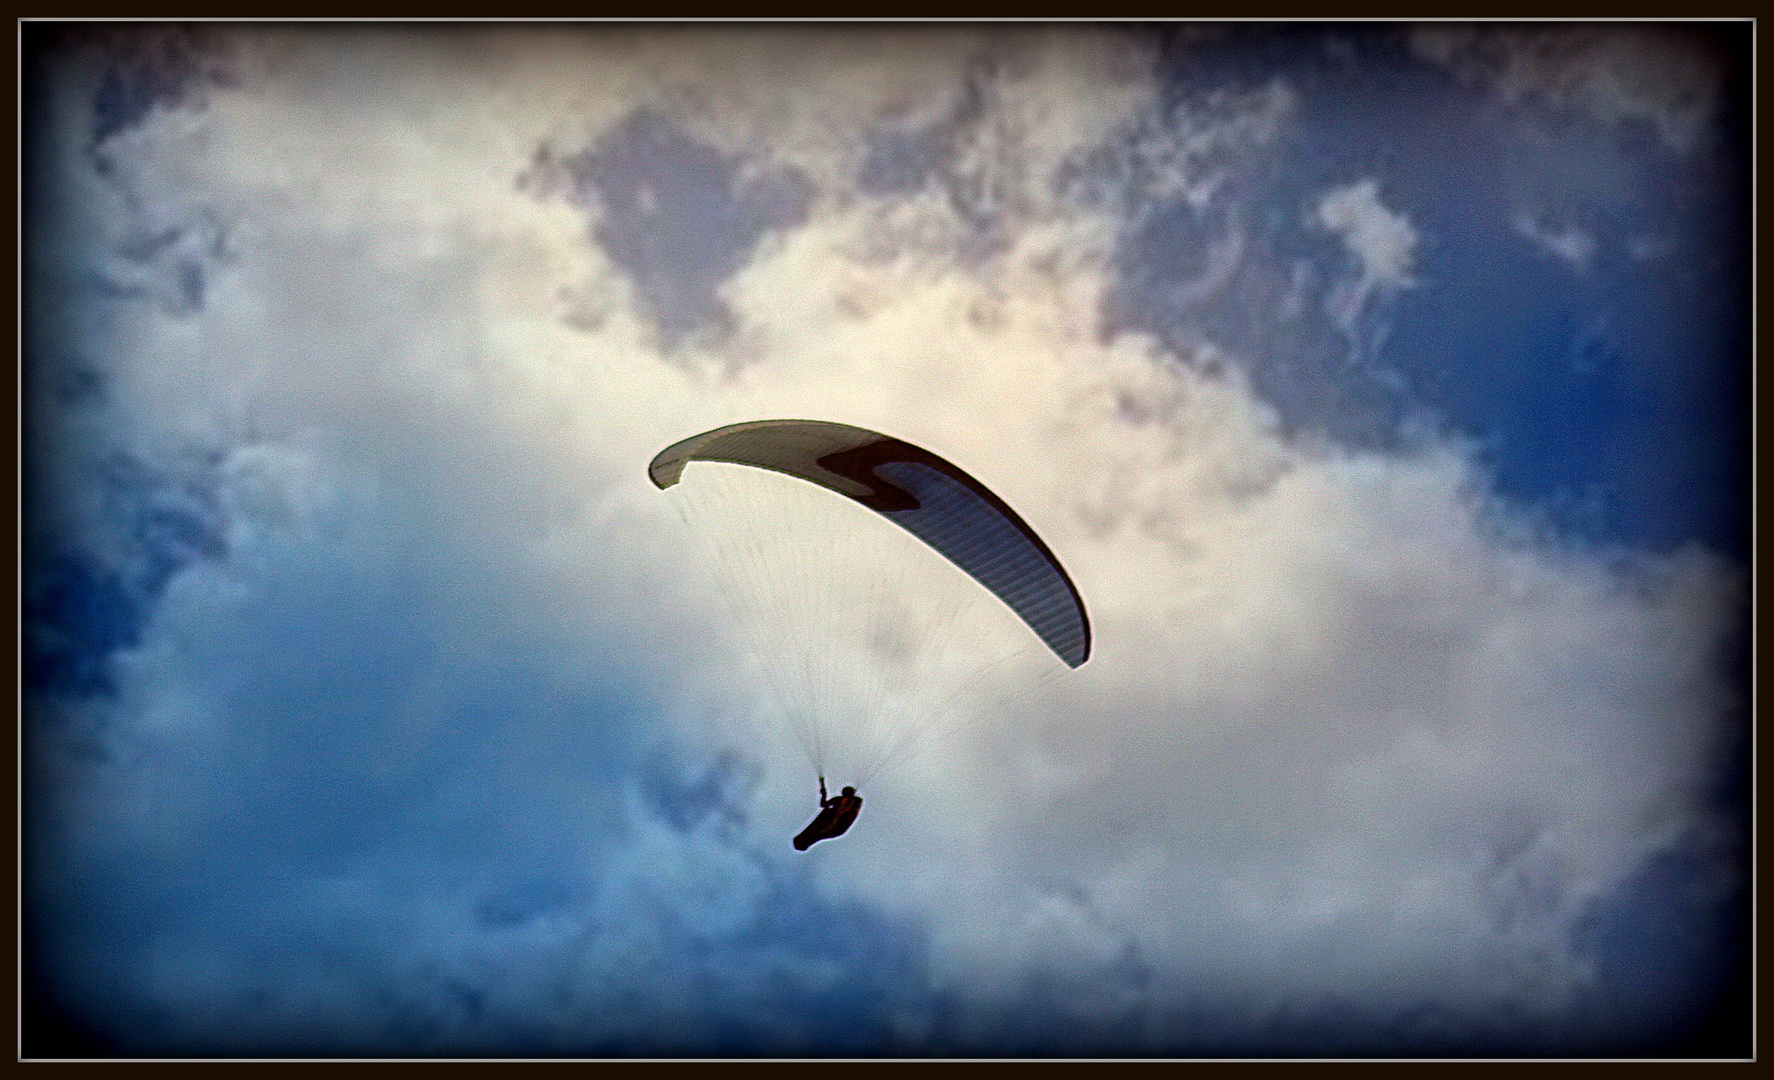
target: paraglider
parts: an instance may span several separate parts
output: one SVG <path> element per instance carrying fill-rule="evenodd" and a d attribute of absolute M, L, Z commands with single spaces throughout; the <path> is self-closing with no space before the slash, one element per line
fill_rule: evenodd
<path fill-rule="evenodd" d="M 795 841 L 798 850 L 845 832 L 861 807 L 855 786 L 828 800 L 823 783 L 827 756 L 848 753 L 860 786 L 902 755 L 950 712 L 948 703 L 993 674 L 1010 671 L 1032 643 L 977 617 L 972 605 L 982 595 L 993 597 L 1069 669 L 1083 665 L 1091 653 L 1091 630 L 1081 594 L 1050 548 L 1004 500 L 957 465 L 919 446 L 864 428 L 824 421 L 766 420 L 727 425 L 675 443 L 656 455 L 648 469 L 653 484 L 678 495 L 677 505 L 747 635 L 786 721 L 821 780 L 821 814 Z M 929 691 L 939 684 L 950 689 L 949 699 L 933 703 Z M 966 577 L 942 571 L 944 559 Z"/>
<path fill-rule="evenodd" d="M 863 800 L 854 786 L 845 786 L 838 797 L 828 799 L 823 775 L 819 779 L 821 811 L 793 841 L 795 849 L 803 851 L 821 840 L 836 838 L 846 832 L 860 811 Z"/>

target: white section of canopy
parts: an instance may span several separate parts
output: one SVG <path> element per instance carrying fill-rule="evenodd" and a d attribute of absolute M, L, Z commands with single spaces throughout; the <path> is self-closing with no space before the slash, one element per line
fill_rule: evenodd
<path fill-rule="evenodd" d="M 685 465 L 693 459 L 748 464 L 803 478 L 857 499 L 873 494 L 865 485 L 818 466 L 818 458 L 886 439 L 882 434 L 860 428 L 825 421 L 767 420 L 725 426 L 678 442 L 657 455 L 649 467 L 649 477 L 662 490 L 677 483 Z"/>
<path fill-rule="evenodd" d="M 737 631 L 773 704 L 770 714 L 792 736 L 817 774 L 861 787 L 945 730 L 1001 715 L 1007 701 L 1035 691 L 1065 670 L 1037 637 L 993 594 L 915 536 L 861 504 L 779 471 L 699 459 L 675 466 L 683 481 L 666 487 L 732 616 Z"/>

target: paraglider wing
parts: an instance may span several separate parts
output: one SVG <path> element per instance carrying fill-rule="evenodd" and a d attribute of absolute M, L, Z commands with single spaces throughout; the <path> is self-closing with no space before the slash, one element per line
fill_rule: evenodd
<path fill-rule="evenodd" d="M 956 465 L 918 446 L 866 429 L 824 421 L 768 420 L 728 425 L 679 442 L 658 453 L 648 469 L 651 480 L 662 490 L 677 484 L 686 465 L 696 460 L 725 462 L 772 470 L 815 483 L 877 511 L 933 548 L 1009 606 L 1057 656 L 1074 669 L 1089 659 L 1091 632 L 1081 596 L 1051 550 L 1003 500 Z"/>

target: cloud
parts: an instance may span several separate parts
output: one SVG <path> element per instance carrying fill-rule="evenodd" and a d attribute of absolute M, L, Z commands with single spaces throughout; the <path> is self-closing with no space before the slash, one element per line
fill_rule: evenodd
<path fill-rule="evenodd" d="M 1725 75 L 1725 61 L 1714 43 L 1687 27 L 1632 25 L 1535 28 L 1426 25 L 1413 28 L 1408 39 L 1415 54 L 1448 69 L 1459 80 L 1488 87 L 1509 103 L 1534 98 L 1560 110 L 1579 111 L 1612 128 L 1636 122 L 1650 125 L 1669 150 L 1684 157 L 1700 145 L 1718 109 Z"/>
<path fill-rule="evenodd" d="M 1298 96 L 1285 79 L 1278 77 L 1259 88 L 1243 91 L 1220 88 L 1163 108 L 1154 103 L 1131 110 L 1123 128 L 1094 151 L 1090 168 L 1073 177 L 1080 190 L 1104 201 L 1136 227 L 1154 210 L 1180 198 L 1199 215 L 1227 179 L 1227 162 L 1241 163 L 1281 143 L 1296 123 L 1300 107 Z"/>
<path fill-rule="evenodd" d="M 1517 214 L 1512 223 L 1517 234 L 1529 240 L 1542 250 L 1566 263 L 1577 274 L 1587 273 L 1596 252 L 1596 240 L 1590 233 L 1573 224 L 1560 229 L 1545 225 L 1538 216 L 1526 211 Z"/>
<path fill-rule="evenodd" d="M 105 141 L 131 196 L 72 210 L 98 238 L 126 235 L 152 214 L 212 215 L 231 239 L 196 307 L 104 293 L 114 423 L 101 432 L 157 460 L 194 445 L 212 453 L 227 552 L 176 569 L 139 633 L 111 653 L 110 764 L 56 763 L 32 880 L 34 910 L 53 912 L 60 987 L 127 1046 L 622 1053 L 793 1052 L 1089 1047 L 1149 1053 L 1273 1042 L 1317 1015 L 1378 1033 L 1428 1007 L 1459 1032 L 1558 1017 L 1594 980 L 1571 930 L 1598 899 L 1709 818 L 1699 791 L 1731 702 L 1714 654 L 1738 625 L 1741 574 L 1701 551 L 1619 560 L 1539 536 L 1494 497 L 1466 447 L 1434 443 L 1390 456 L 1290 440 L 1244 381 L 1102 322 L 1124 214 L 1066 179 L 1154 109 L 1150 50 L 1115 33 L 490 31 L 462 64 L 466 31 L 241 32 L 243 82 L 190 111 L 160 110 Z M 823 417 L 889 431 L 962 462 L 1030 520 L 1073 572 L 1096 620 L 1097 656 L 1012 709 L 991 702 L 869 792 L 869 810 L 844 842 L 793 855 L 812 783 L 736 664 L 739 647 L 645 461 L 667 442 L 724 422 L 777 415 Z M 608 242 L 600 211 L 533 171 L 540 147 L 568 162 L 645 110 L 749 176 L 792 166 L 809 186 L 802 212 L 732 248 L 713 238 L 701 287 L 730 314 L 731 333 L 661 343 L 659 297 Z M 1412 285 L 1417 231 L 1365 181 L 1327 193 L 1315 213 L 1360 265 L 1337 307 L 1351 325 L 1373 296 Z M 955 125 L 925 182 L 883 188 L 862 182 L 870 141 L 886 126 Z M 80 962 L 107 939 L 126 943 L 103 968 Z"/>
<path fill-rule="evenodd" d="M 1351 340 L 1356 338 L 1356 326 L 1372 298 L 1416 286 L 1412 272 L 1419 236 L 1404 214 L 1388 209 L 1379 199 L 1377 182 L 1369 179 L 1334 189 L 1322 196 L 1316 207 L 1316 224 L 1340 238 L 1347 253 L 1359 263 L 1359 274 L 1336 287 L 1326 296 L 1325 310 Z"/>

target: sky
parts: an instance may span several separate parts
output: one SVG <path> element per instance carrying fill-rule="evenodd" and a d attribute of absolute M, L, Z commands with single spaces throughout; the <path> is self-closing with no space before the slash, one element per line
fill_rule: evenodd
<path fill-rule="evenodd" d="M 1748 1055 L 1749 31 L 1747 24 L 185 26 L 26 23 L 23 33 L 23 918 L 26 1056 L 1135 1056 Z M 835 420 L 903 437 L 961 465 L 1013 505 L 1063 561 L 1091 612 L 1094 656 L 1020 694 L 980 695 L 864 791 L 868 806 L 846 837 L 796 853 L 816 779 L 753 670 L 685 525 L 645 473 L 661 447 L 723 423 L 778 417 Z"/>

